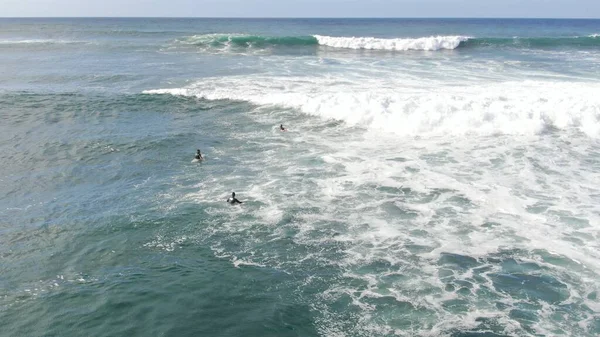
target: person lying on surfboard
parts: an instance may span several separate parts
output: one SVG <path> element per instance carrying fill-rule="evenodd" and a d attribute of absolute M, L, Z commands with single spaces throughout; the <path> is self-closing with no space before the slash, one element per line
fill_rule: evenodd
<path fill-rule="evenodd" d="M 227 199 L 227 202 L 233 205 L 234 204 L 240 204 L 244 203 L 240 201 L 235 197 L 235 192 L 232 192 L 232 196 L 231 197 Z"/>

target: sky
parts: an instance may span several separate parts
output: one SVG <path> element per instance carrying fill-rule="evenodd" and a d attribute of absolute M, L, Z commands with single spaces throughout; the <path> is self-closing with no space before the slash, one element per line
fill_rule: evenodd
<path fill-rule="evenodd" d="M 103 17 L 107 16 L 114 17 L 476 17 L 575 18 L 600 18 L 600 0 L 0 0 L 0 17 L 79 17 L 84 16 Z"/>

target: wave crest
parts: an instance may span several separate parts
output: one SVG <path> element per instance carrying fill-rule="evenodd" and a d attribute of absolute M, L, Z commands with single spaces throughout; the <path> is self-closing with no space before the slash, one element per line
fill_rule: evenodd
<path fill-rule="evenodd" d="M 316 35 L 315 36 L 321 46 L 322 45 L 336 48 L 357 49 L 382 50 L 398 51 L 417 50 L 431 51 L 443 49 L 455 49 L 463 42 L 468 41 L 471 37 L 461 36 L 435 36 L 412 39 L 410 38 L 400 38 L 386 39 L 370 37 L 336 37 Z"/>

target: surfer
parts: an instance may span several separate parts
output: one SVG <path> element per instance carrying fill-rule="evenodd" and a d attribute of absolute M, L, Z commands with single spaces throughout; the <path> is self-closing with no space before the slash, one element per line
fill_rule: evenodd
<path fill-rule="evenodd" d="M 231 197 L 227 199 L 227 202 L 233 205 L 234 204 L 242 204 L 242 202 L 238 200 L 235 196 L 235 192 L 232 192 L 232 193 Z"/>
<path fill-rule="evenodd" d="M 204 158 L 202 157 L 200 149 L 198 149 L 196 153 L 195 158 L 197 160 L 203 160 Z"/>
<path fill-rule="evenodd" d="M 286 128 L 284 128 L 283 124 L 280 124 L 280 130 L 282 131 L 286 131 Z"/>

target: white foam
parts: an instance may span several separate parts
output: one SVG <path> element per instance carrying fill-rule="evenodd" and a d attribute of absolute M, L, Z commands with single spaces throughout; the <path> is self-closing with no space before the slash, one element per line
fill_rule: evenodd
<path fill-rule="evenodd" d="M 491 81 L 482 83 L 423 80 L 385 74 L 386 80 L 346 73 L 342 76 L 264 76 L 210 78 L 184 88 L 152 90 L 147 94 L 168 94 L 215 99 L 244 100 L 262 107 L 243 116 L 257 122 L 250 131 L 224 119 L 233 140 L 222 148 L 248 168 L 261 168 L 251 179 L 235 174 L 225 177 L 214 173 L 198 178 L 196 170 L 190 170 L 189 176 L 204 182 L 188 195 L 171 199 L 166 203 L 196 202 L 214 206 L 205 213 L 220 216 L 197 228 L 217 257 L 230 260 L 234 266 L 245 264 L 290 271 L 308 285 L 323 276 L 324 290 L 317 295 L 303 294 L 318 314 L 316 327 L 325 335 L 382 334 L 441 336 L 457 329 L 469 330 L 482 327 L 481 316 L 500 323 L 509 335 L 529 334 L 509 313 L 520 304 L 535 304 L 536 299 L 519 299 L 495 286 L 492 274 L 504 272 L 502 263 L 485 260 L 507 249 L 514 260 L 539 265 L 542 273 L 568 285 L 569 303 L 585 303 L 590 309 L 598 308 L 598 300 L 587 295 L 596 290 L 600 270 L 598 184 L 600 176 L 593 163 L 598 144 L 598 134 L 599 112 L 598 83 L 569 81 Z M 381 299 L 409 303 L 419 310 L 406 309 L 405 315 L 413 315 L 414 331 L 397 330 L 377 301 Z M 491 269 L 487 273 L 439 264 L 439 259 L 447 253 L 466 255 Z M 539 322 L 530 327 L 542 335 L 565 326 L 550 315 L 557 305 L 545 303 L 549 313 L 536 312 Z M 256 203 L 246 202 L 243 208 L 231 208 L 213 199 L 232 189 Z M 291 126 L 298 131 L 293 138 L 273 131 L 280 121 L 292 117 Z M 587 228 L 566 222 L 554 213 L 562 211 L 588 222 Z M 445 288 L 452 279 L 473 284 L 467 293 Z M 295 111 L 346 122 L 332 127 L 320 118 L 293 116 Z M 469 308 L 461 312 L 446 308 L 451 300 L 463 300 Z M 170 250 L 172 239 L 159 239 L 149 246 Z M 361 313 L 348 319 L 342 312 L 344 304 Z M 546 211 L 533 212 L 527 208 L 539 202 L 549 205 Z M 584 328 L 593 324 L 592 314 L 582 310 Z M 337 277 L 319 275 L 318 268 L 329 268 Z M 239 144 L 238 140 L 250 145 L 242 151 L 228 144 Z M 548 136 L 541 131 L 548 128 L 563 130 Z M 491 297 L 477 293 L 477 289 L 486 287 Z M 565 240 L 565 236 L 580 237 L 578 242 Z M 269 109 L 264 106 L 286 107 L 295 109 Z M 451 276 L 441 277 L 440 272 L 450 270 Z M 508 309 L 495 307 L 501 301 Z M 567 334 L 578 334 L 569 328 Z"/>
<path fill-rule="evenodd" d="M 594 83 L 531 81 L 516 81 L 447 87 L 429 88 L 410 87 L 410 83 L 396 80 L 368 80 L 361 83 L 343 83 L 335 78 L 328 79 L 314 78 L 244 77 L 240 78 L 211 78 L 184 88 L 148 90 L 146 94 L 168 94 L 204 98 L 214 100 L 223 99 L 242 100 L 261 105 L 273 105 L 298 109 L 304 113 L 330 119 L 341 120 L 352 126 L 361 126 L 407 136 L 421 135 L 509 134 L 537 134 L 549 128 L 576 129 L 592 137 L 600 137 L 600 84 Z"/>
<path fill-rule="evenodd" d="M 183 38 L 176 41 L 181 44 L 201 45 L 208 44 L 222 40 L 223 38 L 227 38 L 227 41 L 223 41 L 223 44 L 228 44 L 231 39 L 237 37 L 249 36 L 245 34 L 234 34 L 216 33 L 208 34 L 194 35 Z"/>
<path fill-rule="evenodd" d="M 370 335 L 391 334 L 397 327 L 379 303 L 395 301 L 410 308 L 400 312 L 413 320 L 415 331 L 395 330 L 398 335 L 443 336 L 456 329 L 467 330 L 482 328 L 481 316 L 498 322 L 509 336 L 523 334 L 525 330 L 510 315 L 510 310 L 522 303 L 536 303 L 516 298 L 496 288 L 489 275 L 471 270 L 453 269 L 451 277 L 440 278 L 441 268 L 437 262 L 441 254 L 449 252 L 484 259 L 505 248 L 528 251 L 554 249 L 562 256 L 582 261 L 592 271 L 582 272 L 516 256 L 522 262 L 537 263 L 548 274 L 563 282 L 571 277 L 577 278 L 570 289 L 570 301 L 577 303 L 592 290 L 586 287 L 597 284 L 595 272 L 600 271 L 597 243 L 588 241 L 584 248 L 563 240 L 563 234 L 570 230 L 565 224 L 544 214 L 530 214 L 525 208 L 537 199 L 526 192 L 533 190 L 540 200 L 563 195 L 553 201 L 554 208 L 581 210 L 583 216 L 596 225 L 593 216 L 598 210 L 597 203 L 581 189 L 590 186 L 589 194 L 598 193 L 598 188 L 593 186 L 600 176 L 580 171 L 578 156 L 569 151 L 588 152 L 591 139 L 580 137 L 566 150 L 554 148 L 556 144 L 541 137 L 508 136 L 445 139 L 441 137 L 401 142 L 393 135 L 382 135 L 368 130 L 356 141 L 342 130 L 326 130 L 308 144 L 322 148 L 324 153 L 315 157 L 324 158 L 322 166 L 334 166 L 339 173 L 334 176 L 299 176 L 292 173 L 302 172 L 302 163 L 298 160 L 285 175 L 280 168 L 291 164 L 272 160 L 272 153 L 262 153 L 243 163 L 247 167 L 261 167 L 262 174 L 254 176 L 243 194 L 259 200 L 266 206 L 256 206 L 246 203 L 244 217 L 227 207 L 220 220 L 205 225 L 216 232 L 230 236 L 229 243 L 209 241 L 216 256 L 230 261 L 235 266 L 247 265 L 286 270 L 309 283 L 322 276 L 317 273 L 303 276 L 298 270 L 313 272 L 316 264 L 341 272 L 339 277 L 328 279 L 326 289 L 314 298 L 307 294 L 307 299 L 319 314 L 317 328 L 332 335 L 349 333 Z M 411 199 L 400 192 L 381 193 L 375 187 L 405 187 L 414 195 L 438 189 L 448 190 L 430 201 Z M 420 215 L 409 220 L 387 215 L 380 210 L 386 201 L 399 208 L 415 210 Z M 543 313 L 532 327 L 539 333 L 552 330 L 564 324 Z M 236 135 L 248 142 L 262 141 L 268 144 L 271 127 Z M 473 283 L 473 287 L 467 295 L 445 289 L 451 278 Z M 221 180 L 212 180 L 200 193 L 210 195 L 222 193 L 231 182 Z M 550 170 L 565 170 L 564 176 L 556 176 L 556 182 L 530 164 L 538 160 Z M 475 292 L 479 285 L 473 280 L 475 273 L 486 280 L 479 284 L 495 295 L 489 299 Z M 464 300 L 470 309 L 459 313 L 446 307 L 451 300 Z M 349 309 L 361 311 L 357 317 L 339 316 L 340 304 L 346 301 Z M 428 253 L 409 253 L 405 247 L 408 243 L 431 247 Z M 423 156 L 446 152 L 448 160 L 437 165 Z M 293 212 L 295 223 L 272 223 L 280 221 L 285 212 Z M 305 148 L 286 148 L 286 158 L 299 159 L 292 151 L 305 151 Z M 297 214 L 298 205 L 318 209 L 308 214 Z M 488 167 L 491 160 L 506 157 L 499 168 Z M 470 204 L 458 205 L 451 199 L 458 196 L 468 199 Z M 337 243 L 340 255 L 328 255 L 328 248 Z M 592 314 L 585 313 L 583 327 L 593 324 Z M 490 273 L 502 272 L 502 266 L 494 261 Z M 336 221 L 340 235 L 327 236 Z M 486 221 L 496 221 L 499 225 L 489 228 L 480 226 Z M 293 199 L 284 197 L 287 189 L 295 191 Z M 417 167 L 419 172 L 407 174 L 406 167 Z M 503 302 L 510 309 L 498 309 L 495 302 Z M 588 300 L 590 309 L 598 306 L 598 300 Z M 450 208 L 456 213 L 449 215 L 440 213 Z M 388 161 L 399 156 L 405 157 L 405 161 Z M 295 125 L 309 133 L 308 125 Z M 338 142 L 340 134 L 347 136 L 345 142 Z M 313 170 L 321 169 L 320 165 L 309 167 Z M 523 148 L 531 150 L 519 154 Z M 283 174 L 287 179 L 276 179 Z"/>
<path fill-rule="evenodd" d="M 9 45 L 14 44 L 78 44 L 85 43 L 87 42 L 80 41 L 68 40 L 46 39 L 27 39 L 23 40 L 0 40 L 0 45 L 5 44 Z"/>
<path fill-rule="evenodd" d="M 443 49 L 454 49 L 458 47 L 460 43 L 471 39 L 465 36 L 436 36 L 417 38 L 393 38 L 389 39 L 369 37 L 337 37 L 314 35 L 320 45 L 337 48 L 378 50 L 401 51 L 414 50 L 433 51 Z"/>

